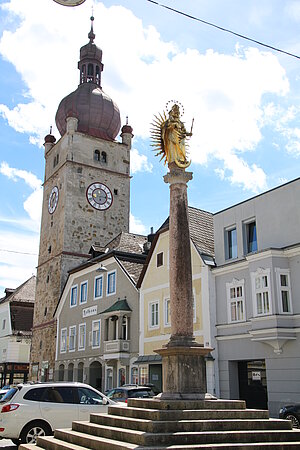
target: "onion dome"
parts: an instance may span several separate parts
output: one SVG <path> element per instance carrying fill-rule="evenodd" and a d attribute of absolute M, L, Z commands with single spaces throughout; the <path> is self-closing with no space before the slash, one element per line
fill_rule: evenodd
<path fill-rule="evenodd" d="M 114 140 L 119 132 L 121 124 L 119 108 L 107 94 L 102 90 L 101 83 L 101 72 L 103 71 L 102 54 L 102 50 L 94 44 L 95 35 L 93 29 L 93 23 L 94 17 L 91 17 L 91 29 L 88 35 L 89 39 L 89 43 L 80 48 L 80 60 L 77 65 L 80 71 L 80 83 L 77 89 L 62 100 L 58 108 L 55 119 L 57 127 L 62 136 L 66 133 L 67 126 L 66 119 L 69 117 L 74 117 L 78 119 L 78 124 L 77 131 L 107 140 Z"/>

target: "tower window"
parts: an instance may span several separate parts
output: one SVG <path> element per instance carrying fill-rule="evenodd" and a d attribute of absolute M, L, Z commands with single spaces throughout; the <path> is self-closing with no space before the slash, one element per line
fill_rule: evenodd
<path fill-rule="evenodd" d="M 44 312 L 44 316 L 48 315 L 47 314 L 47 307 L 45 307 Z"/>
<path fill-rule="evenodd" d="M 102 151 L 101 154 L 101 162 L 106 163 L 107 163 L 107 156 L 106 152 Z"/>
<path fill-rule="evenodd" d="M 50 255 L 51 251 L 51 244 L 48 248 L 48 252 Z"/>
<path fill-rule="evenodd" d="M 53 167 L 54 167 L 58 164 L 59 160 L 59 154 L 58 154 L 54 156 Z"/>
<path fill-rule="evenodd" d="M 94 160 L 96 161 L 100 161 L 100 152 L 99 150 L 95 150 L 94 153 Z"/>
<path fill-rule="evenodd" d="M 118 189 L 114 189 L 114 194 L 117 195 L 118 195 Z"/>

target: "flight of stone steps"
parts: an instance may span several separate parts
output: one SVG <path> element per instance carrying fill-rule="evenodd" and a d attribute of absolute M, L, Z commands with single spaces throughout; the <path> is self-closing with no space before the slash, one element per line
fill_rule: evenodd
<path fill-rule="evenodd" d="M 292 429 L 290 421 L 275 419 L 269 419 L 268 411 L 247 409 L 244 400 L 223 400 L 171 401 L 155 399 L 129 399 L 127 407 L 109 406 L 107 414 L 91 414 L 89 422 L 74 421 L 71 429 L 59 429 L 54 432 L 54 436 L 38 437 L 36 445 L 24 444 L 19 447 L 20 450 L 38 450 L 42 449 L 51 450 L 67 449 L 78 450 L 89 449 L 100 450 L 105 449 L 114 450 L 135 449 L 154 450 L 171 449 L 252 450 L 256 449 L 277 450 L 300 450 L 300 430 Z"/>

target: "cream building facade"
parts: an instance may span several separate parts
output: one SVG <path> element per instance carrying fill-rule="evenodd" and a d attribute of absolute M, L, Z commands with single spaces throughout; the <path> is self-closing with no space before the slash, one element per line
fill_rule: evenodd
<path fill-rule="evenodd" d="M 139 366 L 139 380 L 141 384 L 148 383 L 155 385 L 161 391 L 162 385 L 161 358 L 154 352 L 168 342 L 171 332 L 171 318 L 169 284 L 169 235 L 168 222 L 166 222 L 157 233 L 154 240 L 138 284 L 140 291 L 140 355 L 137 362 Z M 210 268 L 214 266 L 214 259 L 212 215 L 204 211 L 189 207 L 189 216 L 191 240 L 192 271 L 194 304 L 193 312 L 194 320 L 194 335 L 197 342 L 206 346 L 214 347 L 214 337 L 211 332 L 211 327 L 213 307 L 209 302 L 210 290 L 213 289 Z M 215 368 L 213 352 L 207 360 L 207 390 L 211 393 L 216 393 Z"/>

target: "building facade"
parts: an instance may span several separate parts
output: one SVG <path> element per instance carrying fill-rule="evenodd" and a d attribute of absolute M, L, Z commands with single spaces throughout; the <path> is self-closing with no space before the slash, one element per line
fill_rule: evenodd
<path fill-rule="evenodd" d="M 219 394 L 221 398 L 245 399 L 248 407 L 268 408 L 272 417 L 278 417 L 279 408 L 284 404 L 300 402 L 300 362 L 299 353 L 300 337 L 299 333 L 300 317 L 300 226 L 300 178 L 219 212 L 214 215 L 215 254 L 217 267 L 213 269 L 215 285 L 216 320 L 216 332 L 218 347 L 220 390 Z"/>
<path fill-rule="evenodd" d="M 139 299 L 136 282 L 141 272 L 146 256 L 143 246 L 148 239 L 143 236 L 127 233 L 121 233 L 103 249 L 99 248 L 93 250 L 93 258 L 87 262 L 70 271 L 68 279 L 60 300 L 55 316 L 57 320 L 57 329 L 55 375 L 55 380 L 84 381 L 103 391 L 127 383 L 137 382 L 137 375 L 138 367 L 134 364 L 138 357 L 139 331 Z"/>
<path fill-rule="evenodd" d="M 32 332 L 33 315 L 35 296 L 36 276 L 32 277 L 15 289 L 5 289 L 5 296 L 0 301 L 0 386 L 15 384 L 22 382 L 27 381 L 29 372 L 29 362 Z"/>
<path fill-rule="evenodd" d="M 129 232 L 130 178 L 130 153 L 132 134 L 132 129 L 128 124 L 122 127 L 121 142 L 115 141 L 120 129 L 120 115 L 118 107 L 102 89 L 101 85 L 102 59 L 102 51 L 94 44 L 93 21 L 89 35 L 89 43 L 80 49 L 80 59 L 78 66 L 80 73 L 80 83 L 77 89 L 61 101 L 56 114 L 56 123 L 61 136 L 60 140 L 56 143 L 55 137 L 50 134 L 45 137 L 45 172 L 38 267 L 31 358 L 32 379 L 49 380 L 54 379 L 55 351 L 55 337 L 56 327 L 53 315 L 67 278 L 68 271 L 89 258 L 89 249 L 94 242 L 102 246 L 121 232 Z"/>
<path fill-rule="evenodd" d="M 138 360 L 139 368 L 139 380 L 141 384 L 149 383 L 154 385 L 158 390 L 162 390 L 162 370 L 161 357 L 154 352 L 168 342 L 171 332 L 171 318 L 169 284 L 169 234 L 168 221 L 166 221 L 156 235 L 138 284 L 140 291 L 140 355 Z M 197 342 L 209 347 L 214 346 L 214 337 L 211 332 L 212 316 L 213 312 L 209 303 L 211 284 L 211 273 L 210 269 L 214 264 L 213 225 L 211 213 L 188 207 L 191 244 L 192 268 L 192 275 L 194 302 L 193 312 L 194 318 L 194 335 Z M 215 394 L 215 366 L 213 352 L 207 360 L 207 388 L 210 393 Z"/>

